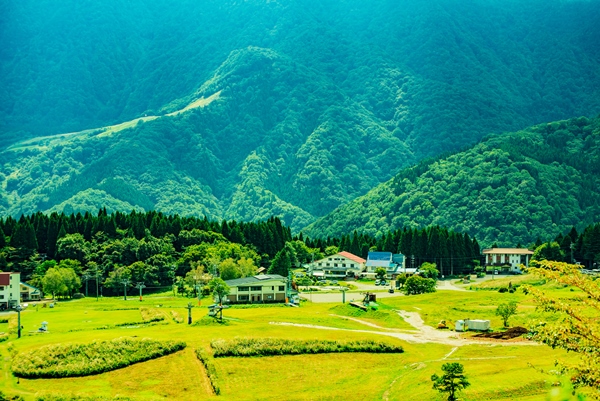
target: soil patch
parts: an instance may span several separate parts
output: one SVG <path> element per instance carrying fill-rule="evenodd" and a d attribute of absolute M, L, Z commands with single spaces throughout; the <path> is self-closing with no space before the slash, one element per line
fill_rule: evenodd
<path fill-rule="evenodd" d="M 485 338 L 503 340 L 509 340 L 520 337 L 528 332 L 526 328 L 518 326 L 517 327 L 513 327 L 503 332 L 480 333 L 472 336 L 478 338 Z"/>

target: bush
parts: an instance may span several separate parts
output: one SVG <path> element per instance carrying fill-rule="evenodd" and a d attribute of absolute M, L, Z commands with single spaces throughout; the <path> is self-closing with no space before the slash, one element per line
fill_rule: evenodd
<path fill-rule="evenodd" d="M 8 340 L 9 338 L 9 334 L 7 333 L 3 333 L 1 334 L 0 335 L 0 343 Z M 1 401 L 1 398 L 0 400 Z"/>
<path fill-rule="evenodd" d="M 175 323 L 183 323 L 184 320 L 179 313 L 173 310 L 171 310 L 170 313 L 172 318 Z"/>
<path fill-rule="evenodd" d="M 222 357 L 233 356 L 237 357 L 260 356 L 285 355 L 313 354 L 326 353 L 351 352 L 390 353 L 403 353 L 403 347 L 379 341 L 370 340 L 358 341 L 347 341 L 349 342 L 326 340 L 294 340 L 267 338 L 244 338 L 246 339 L 222 340 L 213 340 L 210 345 L 213 348 L 215 357 Z"/>
<path fill-rule="evenodd" d="M 205 350 L 201 349 L 196 349 L 195 352 L 197 357 L 203 365 L 207 371 L 207 374 L 212 387 L 216 395 L 220 395 L 220 388 L 218 384 L 218 378 L 215 366 L 213 360 Z"/>
<path fill-rule="evenodd" d="M 0 392 L 0 401 L 24 401 L 24 398 L 18 395 L 12 396 L 5 395 L 1 390 Z"/>
<path fill-rule="evenodd" d="M 504 287 L 502 287 L 498 289 L 499 294 L 500 293 L 504 293 L 508 292 L 508 288 Z"/>
<path fill-rule="evenodd" d="M 424 278 L 417 275 L 413 275 L 407 279 L 403 289 L 406 295 L 414 295 L 426 293 L 431 293 L 436 291 L 436 280 L 429 278 Z"/>
<path fill-rule="evenodd" d="M 37 396 L 36 401 L 131 401 L 131 399 L 127 397 L 115 396 L 117 397 L 94 396 L 90 397 L 82 396 L 75 396 L 71 395 L 67 396 L 59 395 L 49 394 L 45 395 Z M 4 401 L 1 399 L 0 397 L 0 401 Z M 23 398 L 19 398 L 20 401 Z"/>
<path fill-rule="evenodd" d="M 144 361 L 167 355 L 185 348 L 186 344 L 182 342 L 168 341 L 159 341 L 147 339 L 136 339 L 123 337 L 109 341 L 97 341 L 87 344 L 57 344 L 45 346 L 22 354 L 17 354 L 13 360 L 12 369 L 15 376 L 29 378 L 50 378 L 84 376 L 105 372 L 128 366 L 135 363 Z"/>
<path fill-rule="evenodd" d="M 156 309 L 151 309 L 143 307 L 139 309 L 142 316 L 143 321 L 146 323 L 153 322 L 157 322 L 165 320 L 165 318 L 164 314 L 160 311 Z"/>

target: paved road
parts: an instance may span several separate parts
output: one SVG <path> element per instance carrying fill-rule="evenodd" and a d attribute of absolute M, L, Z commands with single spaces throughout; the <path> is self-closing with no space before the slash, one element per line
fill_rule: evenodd
<path fill-rule="evenodd" d="M 315 303 L 331 303 L 342 302 L 342 292 L 334 293 L 308 293 L 301 293 L 300 296 L 306 299 Z M 364 296 L 357 292 L 350 293 L 346 293 L 346 302 L 357 301 L 362 301 L 363 297 Z M 383 298 L 393 297 L 404 296 L 400 291 L 396 291 L 393 295 L 387 292 L 380 292 L 376 293 L 378 299 Z M 381 287 L 374 287 L 379 289 Z"/>
<path fill-rule="evenodd" d="M 405 295 L 400 291 L 396 291 L 393 295 L 385 291 L 390 286 L 375 286 L 374 283 L 368 283 L 356 281 L 346 282 L 355 286 L 360 291 L 377 291 L 377 298 L 384 298 L 401 296 Z M 342 296 L 341 292 L 327 293 L 320 293 L 316 292 L 312 293 L 307 292 L 299 294 L 301 297 L 316 303 L 329 303 L 342 302 Z M 491 274 L 482 278 L 475 279 L 472 283 L 466 285 L 456 284 L 457 279 L 450 279 L 438 280 L 437 285 L 437 290 L 468 291 L 468 286 L 492 279 Z M 353 300 L 357 301 L 362 300 L 363 296 L 358 292 L 346 292 L 346 302 Z M 339 287 L 313 287 L 323 290 L 335 290 Z"/>

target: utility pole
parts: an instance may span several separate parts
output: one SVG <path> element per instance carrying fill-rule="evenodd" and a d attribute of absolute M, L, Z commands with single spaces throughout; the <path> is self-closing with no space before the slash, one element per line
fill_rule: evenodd
<path fill-rule="evenodd" d="M 146 287 L 143 282 L 138 282 L 136 286 L 137 289 L 138 287 L 140 294 L 140 303 L 143 299 L 142 298 L 142 289 Z"/>
<path fill-rule="evenodd" d="M 126 294 L 127 296 L 127 287 L 130 283 L 130 280 L 128 279 L 124 279 L 120 281 L 124 286 L 124 298 L 125 302 L 127 299 Z"/>
<path fill-rule="evenodd" d="M 192 303 L 190 301 L 185 309 L 188 309 L 188 324 L 191 324 L 192 322 L 192 316 L 191 311 L 193 307 Z"/>
<path fill-rule="evenodd" d="M 20 314 L 23 309 L 21 305 L 19 303 L 15 308 L 18 314 L 18 338 L 21 338 L 21 319 Z"/>

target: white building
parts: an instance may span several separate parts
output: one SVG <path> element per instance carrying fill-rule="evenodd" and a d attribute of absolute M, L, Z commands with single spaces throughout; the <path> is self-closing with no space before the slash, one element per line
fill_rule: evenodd
<path fill-rule="evenodd" d="M 261 303 L 286 302 L 286 278 L 280 275 L 272 274 L 267 275 L 263 274 L 243 278 L 228 280 L 224 282 L 230 287 L 230 292 L 227 298 L 230 303 Z"/>
<path fill-rule="evenodd" d="M 504 266 L 509 266 L 509 270 L 512 272 L 521 272 L 520 267 L 521 264 L 528 267 L 533 252 L 527 249 L 519 248 L 493 248 L 489 249 L 484 249 L 482 252 L 485 258 L 485 266 L 491 266 L 500 268 Z"/>
<path fill-rule="evenodd" d="M 0 272 L 0 309 L 11 308 L 19 304 L 20 304 L 20 273 L 16 272 Z"/>
<path fill-rule="evenodd" d="M 351 277 L 353 278 L 359 275 L 365 267 L 366 260 L 360 257 L 345 251 L 343 251 L 311 263 L 310 268 L 310 273 L 314 276 L 335 279 L 343 279 L 347 277 Z"/>
<path fill-rule="evenodd" d="M 378 268 L 385 268 L 386 272 L 386 278 L 390 279 L 394 279 L 399 275 L 405 273 L 411 275 L 415 273 L 418 269 L 407 269 L 405 265 L 405 259 L 403 254 L 393 254 L 390 252 L 369 252 L 365 270 L 363 274 L 367 277 L 376 277 L 375 270 Z"/>

